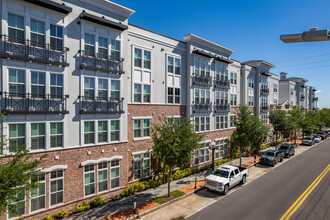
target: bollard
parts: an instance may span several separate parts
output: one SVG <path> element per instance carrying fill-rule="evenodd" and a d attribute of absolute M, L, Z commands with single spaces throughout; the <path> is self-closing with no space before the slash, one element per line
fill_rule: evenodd
<path fill-rule="evenodd" d="M 254 166 L 256 166 L 256 155 L 254 155 Z"/>
<path fill-rule="evenodd" d="M 195 185 L 194 189 L 198 188 L 197 187 L 197 178 L 195 178 Z"/>
<path fill-rule="evenodd" d="M 136 201 L 134 201 L 134 209 L 133 214 L 137 214 L 136 205 Z"/>

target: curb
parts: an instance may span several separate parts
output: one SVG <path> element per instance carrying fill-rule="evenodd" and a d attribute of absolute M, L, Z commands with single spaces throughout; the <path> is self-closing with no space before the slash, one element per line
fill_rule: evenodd
<path fill-rule="evenodd" d="M 165 203 L 148 210 L 141 213 L 139 213 L 126 219 L 127 220 L 132 220 L 140 217 L 154 211 L 163 207 L 173 202 L 177 201 L 186 197 L 201 190 L 205 188 L 204 186 L 201 187 L 193 191 L 183 195 L 183 196 L 176 198 Z"/>

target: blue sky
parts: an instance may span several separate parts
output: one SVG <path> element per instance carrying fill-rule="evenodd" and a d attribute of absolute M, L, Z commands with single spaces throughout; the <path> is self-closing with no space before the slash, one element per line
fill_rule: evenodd
<path fill-rule="evenodd" d="M 318 107 L 330 107 L 330 42 L 319 42 L 286 44 L 279 40 L 280 34 L 299 33 L 307 30 L 311 27 L 317 27 L 321 29 L 330 29 L 329 17 L 330 1 L 324 0 L 303 1 L 299 0 L 254 0 L 250 1 L 246 0 L 217 0 L 212 1 L 180 0 L 155 1 L 147 0 L 112 0 L 116 3 L 137 11 L 130 17 L 129 22 L 138 26 L 181 40 L 184 35 L 192 33 L 226 47 L 235 51 L 231 57 L 240 61 L 256 59 L 262 59 L 275 65 L 277 67 L 271 71 L 277 75 L 282 71 L 288 72 L 288 77 L 292 76 L 303 77 L 310 81 L 306 84 L 315 86 L 319 91 L 317 95 L 319 99 Z"/>

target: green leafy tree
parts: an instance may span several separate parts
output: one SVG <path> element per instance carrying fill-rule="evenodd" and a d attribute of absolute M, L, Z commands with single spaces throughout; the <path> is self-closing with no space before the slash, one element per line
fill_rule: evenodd
<path fill-rule="evenodd" d="M 38 159 L 33 159 L 32 156 L 26 148 L 25 146 L 8 146 L 6 138 L 3 134 L 3 130 L 1 126 L 1 132 L 0 137 L 2 141 L 0 144 L 0 152 L 6 149 L 10 150 L 11 155 L 0 155 L 0 216 L 8 210 L 12 215 L 19 215 L 19 210 L 23 208 L 19 203 L 14 203 L 25 197 L 26 191 L 30 191 L 40 186 L 41 185 L 34 181 L 29 181 L 38 175 L 38 167 L 46 155 L 43 156 Z M 3 118 L 4 117 L 0 116 L 1 124 L 3 124 Z"/>
<path fill-rule="evenodd" d="M 297 107 L 293 107 L 293 108 L 290 112 L 289 110 L 289 115 L 288 120 L 289 126 L 295 133 L 295 142 L 296 144 L 297 136 L 297 131 L 300 131 L 301 127 L 302 129 L 302 125 L 304 118 L 304 113 L 301 109 Z"/>
<path fill-rule="evenodd" d="M 287 116 L 285 111 L 283 110 L 275 109 L 277 110 L 271 110 L 269 116 L 270 121 L 273 127 L 275 133 L 275 137 L 276 141 L 277 142 L 279 135 L 280 135 L 286 132 L 287 122 Z"/>
<path fill-rule="evenodd" d="M 252 148 L 256 150 L 259 150 L 260 146 L 267 138 L 269 132 L 269 128 L 263 123 L 264 122 L 257 117 L 252 115 L 250 117 L 251 129 L 249 134 L 250 138 L 249 138 Z"/>
<path fill-rule="evenodd" d="M 180 123 L 175 123 L 174 120 L 169 120 L 164 117 L 159 119 L 159 123 L 153 124 L 152 129 L 151 135 L 154 143 L 153 150 L 153 154 L 161 165 L 162 168 L 168 176 L 168 196 L 170 196 L 170 191 L 171 175 L 175 167 L 183 167 L 189 164 L 193 150 L 197 149 L 200 145 L 199 143 L 203 137 L 202 135 L 194 132 L 192 122 L 183 119 Z"/>
<path fill-rule="evenodd" d="M 307 111 L 306 113 L 305 111 L 304 118 L 302 123 L 303 133 L 304 136 L 305 132 L 312 133 L 314 132 L 312 131 L 316 128 L 315 119 L 315 113 L 312 111 Z"/>

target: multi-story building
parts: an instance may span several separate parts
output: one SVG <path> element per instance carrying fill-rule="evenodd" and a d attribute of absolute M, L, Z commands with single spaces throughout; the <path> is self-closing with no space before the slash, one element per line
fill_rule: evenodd
<path fill-rule="evenodd" d="M 205 134 L 202 147 L 195 151 L 190 166 L 200 166 L 211 161 L 210 146 L 215 147 L 215 160 L 229 156 L 229 138 L 235 128 L 234 123 L 238 106 L 242 104 L 248 106 L 267 124 L 270 109 L 286 100 L 295 105 L 303 103 L 311 109 L 317 108 L 314 86 L 302 91 L 295 80 L 281 80 L 269 70 L 275 66 L 261 60 L 257 60 L 241 63 L 230 57 L 234 51 L 194 35 L 190 34 L 183 37 L 183 42 L 128 23 L 129 17 L 134 11 L 106 0 L 32 0 L 2 0 L 1 5 L 1 76 L 0 81 L 1 103 L 1 112 L 6 115 L 1 127 L 12 148 L 0 149 L 5 154 L 15 153 L 15 148 L 25 144 L 36 159 L 45 154 L 49 155 L 42 164 L 42 169 L 36 181 L 44 183 L 36 193 L 27 192 L 20 202 L 25 208 L 20 209 L 21 214 L 31 218 L 43 218 L 46 212 L 53 214 L 60 210 L 73 208 L 84 200 L 90 200 L 97 195 L 107 198 L 120 193 L 128 184 L 151 176 L 153 164 L 151 154 L 151 124 L 156 123 L 160 116 L 177 121 L 184 117 L 193 122 L 195 131 Z M 8 213 L 0 219 L 16 218 L 12 214 Z M 304 102 L 299 102 L 302 93 L 309 98 Z"/>

